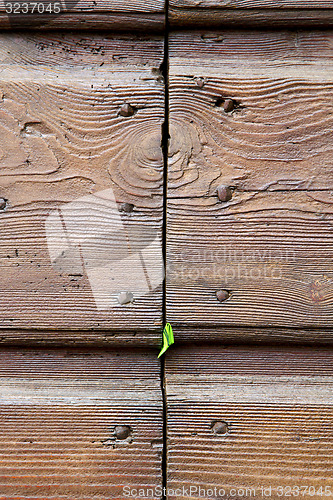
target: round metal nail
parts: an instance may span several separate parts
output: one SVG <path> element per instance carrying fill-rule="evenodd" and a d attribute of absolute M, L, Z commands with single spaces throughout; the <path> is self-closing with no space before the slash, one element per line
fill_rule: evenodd
<path fill-rule="evenodd" d="M 230 293 L 226 290 L 222 289 L 216 292 L 216 296 L 219 301 L 222 302 L 226 300 L 230 297 Z"/>
<path fill-rule="evenodd" d="M 232 191 L 228 186 L 222 185 L 217 188 L 217 195 L 220 201 L 223 202 L 229 201 L 232 197 Z"/>

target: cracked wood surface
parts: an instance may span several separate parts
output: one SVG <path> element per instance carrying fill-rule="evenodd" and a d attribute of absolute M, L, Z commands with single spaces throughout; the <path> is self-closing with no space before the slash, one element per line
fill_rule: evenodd
<path fill-rule="evenodd" d="M 73 331 L 73 341 L 80 340 L 82 331 L 101 331 L 139 331 L 138 335 L 147 338 L 160 331 L 162 316 L 162 270 L 161 237 L 163 197 L 163 160 L 161 146 L 161 129 L 164 118 L 164 86 L 159 67 L 163 59 L 163 39 L 159 37 L 73 35 L 57 34 L 40 35 L 2 34 L 0 57 L 0 167 L 0 196 L 6 203 L 0 215 L 2 242 L 0 257 L 2 275 L 0 324 L 3 329 L 40 330 L 58 330 Z M 117 294 L 123 292 L 133 294 L 134 301 L 119 303 Z M 132 261 L 141 261 L 134 270 Z M 110 264 L 111 272 L 102 270 Z M 146 287 L 140 288 L 140 280 L 144 281 Z M 129 340 L 135 343 L 136 339 L 129 335 Z"/>
<path fill-rule="evenodd" d="M 273 26 L 307 26 L 311 25 L 332 26 L 333 22 L 332 10 L 333 8 L 333 2 L 329 0 L 321 2 L 316 1 L 286 0 L 208 0 L 170 0 L 169 5 L 169 20 L 170 24 L 173 28 L 188 27 L 219 28 L 223 29 L 226 25 L 243 26 L 268 26 L 269 28 Z"/>
<path fill-rule="evenodd" d="M 224 31 L 203 34 L 197 32 L 173 33 L 170 40 L 170 141 L 168 182 L 167 271 L 167 319 L 175 326 L 214 327 L 222 339 L 224 326 L 324 328 L 332 326 L 333 282 L 332 250 L 333 207 L 332 145 L 333 87 L 332 32 L 240 32 Z M 219 185 L 231 186 L 231 200 L 220 201 L 215 191 Z M 231 294 L 225 302 L 219 302 L 214 294 L 222 288 Z M 232 99 L 234 110 L 224 111 L 225 99 Z"/>
<path fill-rule="evenodd" d="M 71 29 L 86 30 L 109 29 L 116 30 L 121 29 L 147 31 L 163 31 L 165 24 L 165 5 L 164 0 L 129 0 L 127 3 L 122 0 L 62 0 L 59 2 L 53 2 L 52 5 L 56 3 L 60 5 L 60 13 L 45 14 L 41 13 L 27 14 L 21 13 L 16 9 L 16 14 L 6 14 L 6 0 L 0 0 L 0 28 L 5 29 L 22 28 L 47 30 L 48 29 Z M 11 2 L 15 10 L 15 6 L 24 2 Z M 46 8 L 49 2 L 38 2 L 43 4 Z"/>
<path fill-rule="evenodd" d="M 300 486 L 307 492 L 311 486 L 312 498 L 321 499 L 320 487 L 333 489 L 333 483 L 331 475 L 333 451 L 332 421 L 333 417 L 333 385 L 332 352 L 324 349 L 266 348 L 208 346 L 171 349 L 166 358 L 165 380 L 168 421 L 168 447 L 167 454 L 168 468 L 167 485 L 170 491 L 180 491 L 178 498 L 204 498 L 204 493 L 199 488 L 206 490 L 217 488 L 217 492 L 208 495 L 214 498 L 264 498 L 261 487 L 269 488 L 265 494 L 274 500 L 288 496 L 291 491 L 276 489 Z M 252 493 L 242 493 L 246 488 L 252 489 Z M 169 494 L 170 500 L 177 496 Z"/>
<path fill-rule="evenodd" d="M 155 352 L 130 351 L 42 350 L 8 348 L 0 350 L 0 395 L 1 433 L 0 498 L 8 500 L 22 498 L 28 500 L 64 498 L 79 499 L 96 498 L 102 499 L 125 498 L 122 486 L 155 488 L 161 486 L 162 478 L 161 452 L 162 446 L 163 408 L 159 375 L 160 369 Z"/>

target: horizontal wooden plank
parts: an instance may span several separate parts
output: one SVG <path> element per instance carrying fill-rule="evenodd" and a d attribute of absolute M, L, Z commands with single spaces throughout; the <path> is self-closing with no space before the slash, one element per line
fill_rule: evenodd
<path fill-rule="evenodd" d="M 316 348 L 305 346 L 300 347 L 284 346 L 232 346 L 193 346 L 173 347 L 166 358 L 166 382 L 170 385 L 167 393 L 171 395 L 171 388 L 172 384 L 182 386 L 186 391 L 186 386 L 197 379 L 208 384 L 210 379 L 218 381 L 220 377 L 228 375 L 235 377 L 235 381 L 239 375 L 239 383 L 243 376 L 249 377 L 274 376 L 278 382 L 280 376 L 292 377 L 303 376 L 310 380 L 315 376 L 328 377 L 333 377 L 333 352 L 331 348 Z M 218 391 L 220 387 L 212 385 L 211 389 Z M 188 390 L 187 399 L 191 399 L 192 393 Z M 327 378 L 328 388 L 330 387 L 331 379 Z M 263 392 L 262 397 L 266 397 Z"/>
<path fill-rule="evenodd" d="M 287 8 L 294 9 L 318 9 L 333 8 L 333 0 L 326 0 L 318 2 L 317 0 L 264 0 L 170 0 L 170 6 L 176 6 L 183 8 L 192 8 L 203 9 L 207 8 L 220 9 L 226 8 L 233 9 L 252 9 L 256 8 L 269 9 L 276 8 L 283 10 Z"/>
<path fill-rule="evenodd" d="M 146 330 L 138 328 L 137 330 L 104 330 L 100 329 L 84 330 L 53 330 L 47 329 L 41 330 L 6 328 L 0 329 L 0 341 L 1 345 L 21 345 L 68 346 L 113 347 L 122 347 L 130 345 L 132 347 L 150 347 L 155 346 L 157 350 L 161 343 L 161 331 Z"/>
<path fill-rule="evenodd" d="M 331 140 L 333 125 L 332 116 L 332 53 L 329 48 L 332 41 L 332 33 L 315 31 L 299 34 L 287 32 L 226 32 L 172 34 L 170 41 L 170 141 L 168 182 L 167 297 L 168 322 L 181 326 L 192 325 L 219 329 L 222 336 L 224 326 L 332 328 L 333 272 L 330 256 L 332 252 L 332 198 L 333 178 L 329 166 L 333 160 Z M 221 289 L 225 300 L 221 302 L 216 295 Z"/>
<path fill-rule="evenodd" d="M 120 0 L 63 0 L 56 2 L 43 1 L 38 3 L 10 2 L 0 0 L 0 28 L 10 29 L 15 28 L 44 29 L 89 29 L 136 30 L 163 31 L 165 24 L 165 0 L 131 0 L 127 2 Z"/>
<path fill-rule="evenodd" d="M 163 32 L 165 27 L 165 14 L 124 13 L 82 12 L 66 12 L 56 15 L 44 15 L 42 14 L 37 16 L 17 15 L 8 18 L 8 15 L 0 12 L 0 28 L 3 30 L 20 29 L 39 30 L 43 31 L 52 30 L 69 30 L 92 31 L 105 30 L 120 31 L 141 32 L 145 31 L 158 32 Z"/>
<path fill-rule="evenodd" d="M 228 27 L 252 27 L 256 28 L 265 27 L 297 27 L 303 28 L 314 27 L 329 27 L 333 26 L 333 18 L 331 9 L 318 9 L 314 10 L 306 9 L 272 9 L 268 10 L 262 9 L 240 9 L 236 10 L 232 9 L 228 9 L 182 10 L 175 6 L 169 8 L 169 24 L 174 29 L 186 28 L 221 29 Z"/>
<path fill-rule="evenodd" d="M 40 330 L 122 330 L 159 331 L 161 326 L 163 265 L 161 245 L 163 173 L 163 160 L 161 146 L 161 128 L 164 118 L 164 86 L 159 67 L 163 59 L 163 38 L 153 37 L 48 34 L 44 36 L 15 34 L 1 34 L 0 95 L 1 158 L 0 195 L 2 202 L 0 217 L 2 240 L 0 259 L 2 277 L 0 326 L 4 328 Z"/>
<path fill-rule="evenodd" d="M 184 326 L 178 326 L 174 328 L 177 342 L 183 344 L 193 344 L 200 345 L 209 343 L 214 344 L 227 345 L 237 343 L 241 344 L 245 343 L 256 344 L 261 344 L 280 345 L 286 343 L 294 345 L 304 344 L 323 345 L 333 345 L 333 328 L 312 329 L 271 327 L 240 327 L 236 328 L 227 325 L 222 328 L 218 325 L 214 327 L 195 326 L 188 328 L 185 322 Z M 13 332 L 6 333 L 3 337 L 2 342 L 15 343 Z"/>
<path fill-rule="evenodd" d="M 28 500 L 64 498 L 83 499 L 97 497 L 105 500 L 113 497 L 124 498 L 124 487 L 135 488 L 140 485 L 153 489 L 161 486 L 162 416 L 162 402 L 159 377 L 159 365 L 155 353 L 138 351 L 109 351 L 65 350 L 1 349 L 0 354 L 0 395 L 1 431 L 0 498 L 10 500 L 24 497 Z"/>
<path fill-rule="evenodd" d="M 329 0 L 323 2 L 313 1 L 289 0 L 282 1 L 276 0 L 265 1 L 263 0 L 193 0 L 170 0 L 169 5 L 169 21 L 171 26 L 175 28 L 184 27 L 212 27 L 224 29 L 227 25 L 244 26 L 265 26 L 269 27 L 276 26 L 332 26 L 333 22 L 332 10 L 333 6 L 333 2 Z"/>
<path fill-rule="evenodd" d="M 332 40 L 332 30 L 281 30 L 277 31 L 261 30 L 241 30 L 228 29 L 223 30 L 187 31 L 173 32 L 170 37 L 170 71 L 172 76 L 186 76 L 205 77 L 209 80 L 199 88 L 203 94 L 209 89 L 213 82 L 222 78 L 231 77 L 235 82 L 246 81 L 248 76 L 258 76 L 258 82 L 268 80 L 278 76 L 282 81 L 292 74 L 296 74 L 301 81 L 327 82 L 331 79 L 330 66 L 332 59 L 332 53 L 330 49 Z M 202 67 L 197 67 L 201 61 Z"/>
<path fill-rule="evenodd" d="M 125 2 L 124 0 L 59 0 L 59 7 L 62 11 L 75 12 L 86 12 L 97 11 L 115 13 L 117 12 L 122 13 L 129 13 L 133 12 L 140 13 L 164 13 L 165 4 L 164 0 L 129 0 Z M 6 11 L 6 6 L 8 2 L 4 0 L 0 0 L 0 11 Z M 46 6 L 48 2 L 40 2 Z"/>
<path fill-rule="evenodd" d="M 174 498 L 177 490 L 180 498 L 283 498 L 289 496 L 290 492 L 304 491 L 304 495 L 319 499 L 324 490 L 328 496 L 333 487 L 331 474 L 333 441 L 332 427 L 333 409 L 332 351 L 323 349 L 305 349 L 210 347 L 191 348 L 171 350 L 166 359 L 166 383 L 168 426 L 168 474 L 167 483 L 170 498 Z"/>

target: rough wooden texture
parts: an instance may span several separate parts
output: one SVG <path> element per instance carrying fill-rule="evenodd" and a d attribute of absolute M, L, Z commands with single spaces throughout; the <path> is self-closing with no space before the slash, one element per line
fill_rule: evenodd
<path fill-rule="evenodd" d="M 323 2 L 315 1 L 288 0 L 284 1 L 274 0 L 269 1 L 261 0 L 226 0 L 222 1 L 218 0 L 170 0 L 169 5 L 169 22 L 172 27 L 214 27 L 223 29 L 228 25 L 237 25 L 268 26 L 269 28 L 273 26 L 307 26 L 311 25 L 332 26 L 333 22 L 333 13 L 332 15 L 333 1 L 327 1 Z"/>
<path fill-rule="evenodd" d="M 101 330 L 97 329 L 87 330 L 32 330 L 28 328 L 22 329 L 0 329 L 0 341 L 1 345 L 18 345 L 73 346 L 108 347 L 123 346 L 147 347 L 155 346 L 157 350 L 161 343 L 161 330 L 155 332 L 147 330 Z M 322 337 L 326 338 L 329 334 L 325 332 Z"/>
<path fill-rule="evenodd" d="M 318 9 L 333 8 L 333 0 L 327 0 L 318 2 L 318 0 L 241 0 L 170 0 L 170 6 L 178 6 L 179 8 L 206 9 L 204 8 L 222 9 L 226 8 L 233 9 L 251 9 L 259 8 L 267 10 L 274 9 L 274 8 L 282 10 L 287 9 Z"/>
<path fill-rule="evenodd" d="M 231 32 L 225 31 L 202 34 L 196 32 L 172 34 L 170 41 L 170 150 L 168 182 L 167 275 L 167 318 L 172 324 L 184 327 L 191 325 L 219 328 L 222 336 L 225 326 L 266 326 L 320 328 L 333 326 L 333 266 L 330 257 L 333 251 L 332 174 L 333 85 L 332 32 Z M 216 189 L 222 185 L 232 188 L 230 201 L 219 201 Z M 220 303 L 214 294 L 220 289 L 229 291 L 230 298 Z M 225 99 L 233 100 L 235 110 L 225 112 Z"/>
<path fill-rule="evenodd" d="M 59 2 L 63 11 L 74 12 L 95 12 L 97 11 L 109 13 L 164 13 L 164 0 L 129 0 L 125 2 L 124 0 L 59 0 Z M 4 11 L 6 10 L 5 6 L 8 2 L 4 0 L 0 0 L 0 10 Z M 46 6 L 48 2 L 41 2 Z"/>
<path fill-rule="evenodd" d="M 221 328 L 218 324 L 216 328 L 212 327 L 194 327 L 188 328 L 185 324 L 183 327 L 179 326 L 175 329 L 177 342 L 186 344 L 195 342 L 197 345 L 209 343 L 221 343 L 221 337 L 224 343 L 228 344 L 239 343 L 237 344 L 249 343 L 257 345 L 261 344 L 280 345 L 287 342 L 294 345 L 297 344 L 329 345 L 333 345 L 333 328 L 328 328 L 314 329 L 267 327 L 241 327 L 237 328 L 229 326 L 223 326 L 223 334 L 221 334 Z M 15 343 L 19 334 L 15 336 L 14 332 L 6 332 L 3 336 L 2 342 L 11 343 Z M 123 337 L 120 337 L 119 342 L 123 342 Z M 113 338 L 112 342 L 116 342 Z"/>
<path fill-rule="evenodd" d="M 35 16 L 17 15 L 9 19 L 7 14 L 0 14 L 0 28 L 5 30 L 16 29 L 53 30 L 66 30 L 95 31 L 104 30 L 138 32 L 146 31 L 157 32 L 163 32 L 165 25 L 165 14 L 155 14 L 125 13 L 121 14 L 113 13 L 100 13 L 102 12 L 90 13 L 65 12 L 58 15 L 47 16 L 41 15 Z"/>
<path fill-rule="evenodd" d="M 333 408 L 333 388 L 332 351 L 318 349 L 226 348 L 216 347 L 192 348 L 170 350 L 166 360 L 166 382 L 168 427 L 168 476 L 169 500 L 176 498 L 270 498 L 275 499 L 297 496 L 297 489 L 292 494 L 289 488 L 300 487 L 299 496 L 310 497 L 318 499 L 323 498 L 326 486 L 327 497 L 333 488 L 331 471 L 333 466 L 333 435 L 332 430 Z M 213 488 L 213 493 L 206 492 Z M 266 490 L 263 496 L 262 487 Z"/>
<path fill-rule="evenodd" d="M 160 330 L 162 313 L 162 255 L 158 248 L 161 244 L 163 173 L 163 160 L 161 146 L 161 129 L 164 117 L 164 86 L 159 67 L 163 59 L 163 39 L 159 37 L 62 35 L 28 36 L 20 34 L 2 34 L 0 60 L 0 196 L 6 203 L 0 214 L 1 240 L 0 264 L 1 268 L 0 327 L 5 329 L 60 330 L 77 330 L 73 337 L 80 338 L 80 331 L 107 330 L 141 331 L 143 336 Z M 118 303 L 118 292 L 133 292 L 134 302 Z M 142 279 L 146 288 L 140 288 Z"/>
<path fill-rule="evenodd" d="M 1 430 L 0 499 L 12 500 L 22 498 L 26 500 L 51 499 L 125 498 L 123 486 L 156 488 L 161 486 L 162 417 L 162 404 L 159 375 L 159 365 L 155 353 L 135 351 L 102 352 L 98 351 L 7 350 L 1 349 L 0 354 L 0 398 Z M 126 426 L 124 434 L 120 436 L 118 426 Z M 129 432 L 128 438 L 123 437 Z"/>
<path fill-rule="evenodd" d="M 55 14 L 53 6 L 52 8 L 52 14 L 35 13 L 31 13 L 32 6 L 30 6 L 30 14 L 21 13 L 22 7 L 19 10 L 16 6 L 25 2 L 11 2 L 16 10 L 15 14 L 6 15 L 6 7 L 7 1 L 0 0 L 0 28 L 4 29 L 18 28 L 41 29 L 101 29 L 147 31 L 163 31 L 165 24 L 165 9 L 164 0 L 152 0 L 148 1 L 138 0 L 133 0 L 126 2 L 122 0 L 63 0 L 57 3 L 57 9 Z M 56 2 L 44 1 L 39 4 L 43 4 L 45 9 L 51 3 L 52 7 Z M 58 6 L 60 3 L 60 11 L 58 14 Z"/>

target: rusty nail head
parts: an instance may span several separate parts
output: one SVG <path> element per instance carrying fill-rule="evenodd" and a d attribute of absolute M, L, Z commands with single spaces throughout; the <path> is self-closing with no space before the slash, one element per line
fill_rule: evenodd
<path fill-rule="evenodd" d="M 230 293 L 226 290 L 222 289 L 216 292 L 216 296 L 219 301 L 222 302 L 226 300 L 230 297 Z"/>
<path fill-rule="evenodd" d="M 133 211 L 134 207 L 134 205 L 126 202 L 127 203 L 122 203 L 119 208 L 119 211 L 122 212 L 131 213 Z"/>
<path fill-rule="evenodd" d="M 196 81 L 197 85 L 199 88 L 203 88 L 205 83 L 203 78 L 198 78 Z"/>
<path fill-rule="evenodd" d="M 214 422 L 213 422 L 211 427 L 214 434 L 216 434 L 223 435 L 228 433 L 229 427 L 228 429 L 228 424 L 224 421 L 216 421 Z"/>
<path fill-rule="evenodd" d="M 122 440 L 126 439 L 130 436 L 131 432 L 131 430 L 130 426 L 124 425 L 119 425 L 115 427 L 115 435 L 117 439 Z"/>
<path fill-rule="evenodd" d="M 126 103 L 122 105 L 120 109 L 119 114 L 120 115 L 124 117 L 128 117 L 133 116 L 135 112 L 135 108 L 129 104 L 127 103 Z"/>
<path fill-rule="evenodd" d="M 2 210 L 6 208 L 6 201 L 8 201 L 3 198 L 0 198 L 0 210 Z"/>
<path fill-rule="evenodd" d="M 223 106 L 224 111 L 227 113 L 233 111 L 235 107 L 235 104 L 233 100 L 228 98 L 229 99 L 225 99 Z"/>
<path fill-rule="evenodd" d="M 228 186 L 222 185 L 217 188 L 217 194 L 220 201 L 224 202 L 229 201 L 232 197 L 232 191 Z"/>

